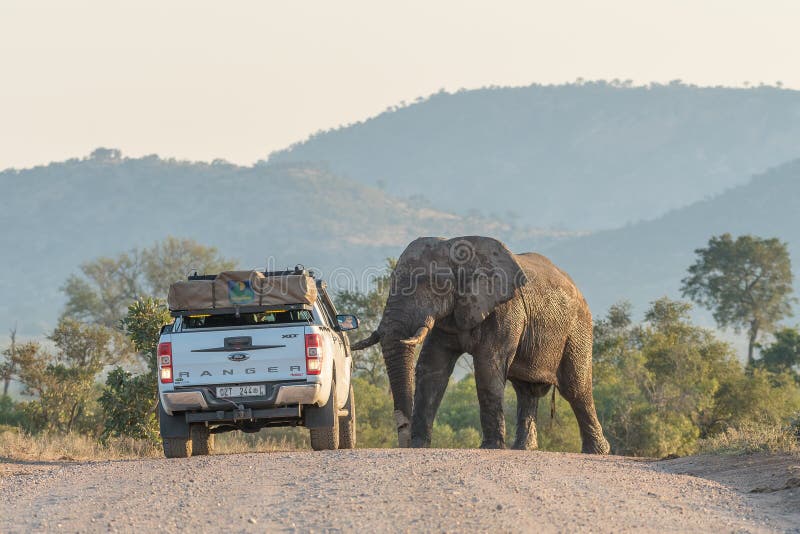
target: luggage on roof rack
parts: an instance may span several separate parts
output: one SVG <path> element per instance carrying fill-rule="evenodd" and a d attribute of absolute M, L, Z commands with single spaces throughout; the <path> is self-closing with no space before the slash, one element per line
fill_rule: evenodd
<path fill-rule="evenodd" d="M 174 283 L 170 286 L 168 297 L 169 310 L 175 315 L 183 312 L 228 313 L 244 311 L 260 311 L 278 307 L 311 307 L 317 298 L 317 286 L 314 278 L 305 271 L 265 272 L 254 270 L 252 271 L 228 271 L 215 275 L 192 276 L 187 280 Z"/>

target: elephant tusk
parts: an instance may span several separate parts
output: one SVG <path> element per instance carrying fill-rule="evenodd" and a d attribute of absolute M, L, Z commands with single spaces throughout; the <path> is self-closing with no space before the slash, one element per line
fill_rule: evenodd
<path fill-rule="evenodd" d="M 417 331 L 413 337 L 399 341 L 403 344 L 410 346 L 415 346 L 419 344 L 424 340 L 430 329 L 428 326 L 421 326 Z"/>
<path fill-rule="evenodd" d="M 367 348 L 379 342 L 381 337 L 377 330 L 371 333 L 370 336 L 351 345 L 351 350 L 362 350 Z"/>

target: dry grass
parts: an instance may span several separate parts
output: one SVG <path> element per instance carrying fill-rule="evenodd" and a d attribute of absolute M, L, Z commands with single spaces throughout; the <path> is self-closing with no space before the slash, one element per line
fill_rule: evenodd
<path fill-rule="evenodd" d="M 699 441 L 699 452 L 717 454 L 749 454 L 761 452 L 766 453 L 800 453 L 800 444 L 793 428 L 773 424 L 757 423 L 748 423 L 735 428 L 730 428 L 718 435 Z"/>
<path fill-rule="evenodd" d="M 145 440 L 137 440 L 129 438 L 121 438 L 110 441 L 105 445 L 90 437 L 78 434 L 47 434 L 31 435 L 17 430 L 11 429 L 0 431 L 0 459 L 15 461 L 38 461 L 47 462 L 138 458 L 155 457 L 160 454 L 160 449 Z"/>
<path fill-rule="evenodd" d="M 250 453 L 284 451 L 309 450 L 310 446 L 307 429 L 275 429 L 273 430 L 263 430 L 257 433 L 251 434 L 240 432 L 232 432 L 216 435 L 215 454 L 221 454 Z"/>
<path fill-rule="evenodd" d="M 161 446 L 147 441 L 128 438 L 113 439 L 104 444 L 89 436 L 77 434 L 48 434 L 30 435 L 12 427 L 0 427 L 0 462 L 52 462 L 149 458 L 163 457 Z M 307 432 L 299 429 L 287 429 L 269 432 L 263 431 L 253 434 L 234 432 L 216 435 L 215 453 L 222 454 L 249 453 L 309 449 Z"/>

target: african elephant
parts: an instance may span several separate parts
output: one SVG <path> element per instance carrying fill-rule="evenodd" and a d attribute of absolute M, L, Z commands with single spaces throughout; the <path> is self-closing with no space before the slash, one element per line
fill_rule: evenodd
<path fill-rule="evenodd" d="M 537 447 L 536 412 L 539 398 L 545 395 L 553 384 L 570 404 L 578 421 L 584 453 L 608 454 L 609 448 L 596 414 L 592 393 L 592 318 L 586 302 L 572 280 L 545 257 L 535 253 L 513 254 L 500 241 L 487 237 L 471 236 L 450 239 L 423 237 L 411 242 L 402 254 L 391 276 L 389 296 L 379 326 L 369 337 L 353 345 L 356 351 L 380 342 L 392 391 L 400 447 L 430 447 L 433 421 L 457 359 L 465 352 L 473 356 L 484 448 L 504 448 L 505 425 L 502 402 L 507 379 L 512 383 L 518 398 L 518 425 L 514 448 L 533 449 Z M 415 346 L 423 342 L 414 378 L 412 374 Z"/>

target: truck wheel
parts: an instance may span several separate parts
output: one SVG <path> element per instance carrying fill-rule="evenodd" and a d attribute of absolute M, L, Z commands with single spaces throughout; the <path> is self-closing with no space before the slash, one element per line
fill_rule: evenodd
<path fill-rule="evenodd" d="M 162 443 L 164 454 L 166 458 L 185 458 L 191 456 L 192 452 L 192 442 L 190 439 L 180 438 L 162 438 Z"/>
<path fill-rule="evenodd" d="M 331 392 L 327 404 L 322 408 L 333 411 L 333 427 L 310 428 L 310 438 L 312 449 L 316 451 L 327 450 L 336 450 L 339 445 L 339 421 L 336 394 L 336 386 L 335 381 L 332 381 L 331 388 Z"/>
<path fill-rule="evenodd" d="M 214 435 L 210 433 L 210 429 L 206 425 L 200 424 L 194 424 L 190 426 L 191 446 L 191 455 L 194 456 L 209 455 L 213 453 L 214 443 Z"/>
<path fill-rule="evenodd" d="M 354 449 L 356 446 L 356 415 L 353 386 L 351 384 L 349 391 L 348 400 L 345 407 L 348 411 L 348 415 L 341 418 L 339 424 L 339 449 Z"/>

